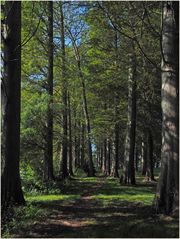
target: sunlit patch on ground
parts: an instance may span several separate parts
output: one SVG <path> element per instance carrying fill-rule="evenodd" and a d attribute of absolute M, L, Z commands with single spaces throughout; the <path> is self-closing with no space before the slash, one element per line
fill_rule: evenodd
<path fill-rule="evenodd" d="M 65 200 L 69 200 L 76 199 L 80 198 L 80 195 L 38 195 L 36 196 L 30 196 L 26 197 L 26 200 L 29 201 L 50 201 Z"/>

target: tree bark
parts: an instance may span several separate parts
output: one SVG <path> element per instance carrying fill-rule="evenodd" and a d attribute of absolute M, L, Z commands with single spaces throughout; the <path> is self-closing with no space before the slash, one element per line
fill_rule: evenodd
<path fill-rule="evenodd" d="M 116 177 L 119 178 L 118 168 L 119 166 L 119 122 L 116 122 L 115 127 L 115 156 L 114 161 L 115 159 L 113 171 L 113 175 L 116 179 Z M 115 62 L 116 68 L 118 71 L 118 33 L 119 32 L 115 31 L 115 55 L 116 53 L 115 58 L 116 59 Z M 119 114 L 118 105 L 118 97 L 119 96 L 115 95 L 115 114 L 117 119 Z M 117 18 L 117 16 L 114 17 Z"/>
<path fill-rule="evenodd" d="M 49 40 L 48 45 L 48 92 L 49 98 L 47 114 L 47 137 L 46 144 L 47 142 L 45 153 L 45 170 L 44 177 L 45 175 L 45 180 L 51 180 L 54 178 L 53 173 L 53 3 L 52 1 L 48 1 L 48 24 L 49 22 L 48 31 L 48 36 Z"/>
<path fill-rule="evenodd" d="M 142 175 L 145 176 L 146 175 L 147 165 L 147 143 L 143 141 L 142 140 L 141 153 L 142 161 L 141 159 L 142 163 Z"/>
<path fill-rule="evenodd" d="M 113 177 L 117 178 L 115 177 L 119 178 L 118 168 L 119 164 L 119 125 L 117 122 L 115 125 L 115 153 L 114 162 L 113 173 Z"/>
<path fill-rule="evenodd" d="M 135 169 L 137 173 L 138 171 L 139 157 L 137 146 L 135 148 Z"/>
<path fill-rule="evenodd" d="M 5 1 L 5 7 L 6 25 L 8 29 L 4 44 L 5 71 L 5 86 L 7 94 L 7 99 L 5 108 L 4 123 L 5 150 L 5 163 L 4 170 L 2 176 L 2 193 L 1 197 L 2 201 L 2 206 L 8 206 L 11 202 L 15 204 L 21 204 L 25 203 L 21 186 L 20 174 L 19 170 L 20 150 L 20 112 L 21 104 L 20 106 L 21 92 L 21 1 Z"/>
<path fill-rule="evenodd" d="M 147 133 L 147 162 L 146 177 L 148 181 L 150 180 L 154 180 L 154 171 L 153 173 L 154 169 L 153 154 L 153 139 L 152 134 L 150 128 Z"/>
<path fill-rule="evenodd" d="M 81 125 L 81 141 L 80 139 L 81 143 L 80 142 L 81 146 L 81 150 L 79 151 L 81 151 L 80 164 L 81 168 L 85 161 L 85 126 L 83 122 Z"/>
<path fill-rule="evenodd" d="M 103 174 L 104 172 L 107 176 L 107 139 L 104 139 L 103 146 Z"/>
<path fill-rule="evenodd" d="M 68 111 L 69 127 L 69 173 L 72 177 L 73 175 L 73 167 L 72 163 L 73 159 L 72 150 L 72 130 L 71 115 L 71 104 L 70 99 L 70 95 L 68 92 Z"/>
<path fill-rule="evenodd" d="M 119 145 L 120 147 L 119 142 L 119 122 L 118 120 L 115 124 L 114 131 L 115 138 L 114 143 L 114 148 L 115 154 L 113 158 L 112 167 L 112 176 L 116 178 L 117 177 L 119 178 L 118 168 L 119 166 Z M 115 114 L 116 120 L 117 120 L 119 116 L 118 103 L 118 98 L 116 94 L 114 98 L 115 106 Z M 116 33 L 115 43 L 116 45 L 116 51 L 117 49 L 117 31 Z M 116 58 L 117 60 L 117 55 Z"/>
<path fill-rule="evenodd" d="M 177 213 L 178 216 L 179 206 L 179 148 L 179 108 L 178 95 L 179 59 L 179 2 L 174 2 L 164 2 L 163 13 L 162 40 L 162 53 L 163 57 L 162 62 L 162 126 L 162 139 L 161 162 L 161 169 L 160 178 L 158 183 L 155 204 L 157 212 L 162 212 L 166 214 Z"/>
<path fill-rule="evenodd" d="M 61 41 L 62 59 L 62 69 L 61 67 L 62 75 L 62 96 L 63 114 L 63 127 L 62 146 L 62 158 L 60 168 L 60 173 L 63 179 L 67 177 L 68 177 L 69 173 L 68 174 L 67 162 L 68 146 L 67 139 L 68 135 L 67 116 L 67 84 L 65 70 L 66 72 L 65 65 L 65 45 L 64 26 L 64 19 L 63 6 L 63 2 L 60 2 L 60 13 L 61 35 Z"/>
<path fill-rule="evenodd" d="M 103 173 L 103 148 L 101 144 L 100 145 L 100 168 Z"/>
<path fill-rule="evenodd" d="M 88 176 L 92 176 L 91 177 L 95 175 L 93 160 L 92 156 L 92 152 L 91 135 L 91 130 L 89 114 L 87 104 L 86 90 L 84 77 L 83 76 L 80 63 L 80 60 L 78 60 L 78 65 L 79 73 L 82 85 L 83 95 L 83 107 L 85 118 L 86 128 L 88 143 L 88 148 L 89 168 L 89 172 Z"/>
<path fill-rule="evenodd" d="M 97 159 L 97 167 L 100 168 L 100 163 L 101 165 L 100 159 L 101 155 L 100 154 L 100 149 L 99 145 L 96 144 L 97 150 L 96 149 Z"/>
<path fill-rule="evenodd" d="M 75 127 L 74 125 L 75 129 L 75 137 L 74 141 L 75 151 L 75 164 L 74 162 L 75 168 L 76 168 L 80 166 L 79 164 L 80 160 L 80 144 L 81 144 L 80 140 L 81 142 L 80 137 L 80 132 L 79 134 L 80 128 L 80 123 L 77 119 L 75 114 Z"/>
<path fill-rule="evenodd" d="M 107 170 L 106 170 L 109 177 L 111 173 L 111 142 L 109 138 L 107 141 L 107 150 L 108 148 L 107 157 Z"/>
<path fill-rule="evenodd" d="M 136 120 L 136 62 L 135 57 L 134 55 L 130 57 L 130 61 L 129 78 L 129 86 L 128 105 L 128 122 L 126 139 L 125 148 L 125 156 L 124 175 L 124 183 L 126 184 L 128 183 L 135 184 L 135 171 L 134 158 L 135 140 Z"/>

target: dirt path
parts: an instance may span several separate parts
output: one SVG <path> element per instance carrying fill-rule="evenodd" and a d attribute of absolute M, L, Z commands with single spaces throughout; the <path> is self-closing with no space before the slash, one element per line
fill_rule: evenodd
<path fill-rule="evenodd" d="M 64 194 L 70 195 L 71 194 L 76 194 L 81 196 L 77 199 L 75 199 L 60 201 L 52 201 L 38 202 L 38 206 L 51 212 L 49 216 L 44 218 L 30 226 L 14 237 L 43 238 L 107 238 L 148 237 L 154 238 L 161 237 L 175 237 L 177 234 L 177 229 L 172 233 L 172 229 L 168 229 L 169 222 L 161 221 L 158 216 L 154 215 L 150 206 L 146 206 L 141 202 L 129 202 L 126 200 L 114 200 L 113 196 L 123 193 L 123 188 L 116 183 L 109 189 L 109 183 L 107 186 L 106 178 L 100 177 L 93 181 L 89 180 L 85 181 L 76 180 L 74 181 L 64 189 Z M 99 199 L 96 195 L 104 195 L 107 197 L 109 194 L 109 199 Z M 132 191 L 127 190 L 131 196 Z M 135 190 L 139 190 L 138 186 Z"/>
<path fill-rule="evenodd" d="M 93 194 L 100 190 L 104 183 L 105 179 L 104 177 L 97 178 L 97 182 L 90 185 L 83 187 L 82 194 L 80 198 L 72 201 L 67 202 L 63 202 L 63 206 L 60 201 L 57 205 L 57 202 L 52 204 L 46 205 L 46 203 L 42 204 L 43 207 L 52 207 L 52 209 L 56 209 L 56 212 L 51 214 L 48 218 L 43 221 L 39 222 L 35 224 L 28 230 L 23 232 L 23 235 L 19 235 L 15 237 L 22 237 L 45 238 L 52 238 L 57 237 L 55 238 L 68 237 L 80 237 L 79 230 L 88 225 L 92 225 L 94 221 L 93 216 L 90 219 L 90 212 L 95 212 L 97 204 L 96 200 L 93 200 L 92 197 Z M 82 235 L 82 230 L 81 233 Z"/>

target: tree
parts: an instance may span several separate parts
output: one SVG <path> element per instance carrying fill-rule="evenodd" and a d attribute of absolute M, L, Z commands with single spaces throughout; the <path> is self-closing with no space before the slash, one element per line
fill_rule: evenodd
<path fill-rule="evenodd" d="M 46 180 L 49 180 L 54 178 L 53 173 L 53 3 L 54 2 L 50 1 L 48 3 L 48 24 L 49 22 L 48 29 L 48 35 L 49 39 L 48 46 L 48 72 L 47 89 L 49 97 L 47 115 L 47 138 L 46 142 L 47 144 L 45 152 L 45 175 L 44 175 Z"/>
<path fill-rule="evenodd" d="M 60 113 L 54 108 L 54 88 L 56 85 L 57 71 L 53 70 L 55 57 L 53 56 L 56 54 L 55 45 L 53 42 L 54 34 L 54 18 L 53 14 L 54 8 L 54 3 L 50 2 L 43 4 L 40 2 L 22 2 L 22 25 L 21 29 L 22 39 L 22 85 L 21 89 L 22 95 L 21 100 L 22 98 L 21 137 L 21 153 L 22 161 L 25 161 L 32 166 L 32 164 L 38 178 L 47 181 L 54 178 L 53 161 L 53 137 L 56 141 L 56 134 L 53 133 L 53 121 L 56 122 L 56 117 L 58 118 Z"/>
<path fill-rule="evenodd" d="M 129 79 L 129 86 L 128 105 L 128 119 L 127 132 L 125 150 L 125 157 L 124 162 L 125 160 L 124 173 L 124 183 L 128 183 L 135 184 L 135 166 L 134 159 L 135 143 L 135 139 L 136 119 L 136 63 L 135 56 L 131 56 L 130 59 Z"/>
<path fill-rule="evenodd" d="M 111 175 L 118 176 L 118 169 L 120 160 L 120 156 L 123 148 L 120 144 L 120 138 L 124 138 L 125 113 L 126 105 L 125 91 L 126 81 L 125 74 L 127 74 L 126 68 L 122 59 L 126 58 L 123 51 L 124 43 L 123 37 L 119 38 L 119 34 L 114 28 L 107 17 L 107 15 L 99 9 L 98 3 L 96 3 L 96 7 L 92 8 L 89 12 L 86 19 L 89 26 L 88 33 L 88 43 L 90 44 L 88 52 L 88 65 L 87 67 L 89 75 L 88 82 L 88 88 L 92 95 L 89 99 L 92 110 L 90 112 L 92 121 L 93 135 L 95 138 L 96 144 L 101 156 L 99 158 L 102 163 L 102 170 L 108 174 L 109 174 L 108 166 L 112 166 Z M 111 141 L 111 153 L 110 164 L 109 163 L 109 156 L 107 159 L 107 152 L 106 141 Z"/>
<path fill-rule="evenodd" d="M 68 140 L 67 142 L 68 134 L 68 124 L 67 120 L 68 116 L 68 110 L 67 112 L 68 107 L 67 96 L 67 82 L 66 78 L 65 59 L 65 40 L 64 21 L 63 4 L 61 1 L 60 6 L 60 13 L 61 35 L 61 41 L 62 59 L 62 69 L 61 67 L 62 73 L 62 95 L 63 113 L 63 127 L 62 152 L 62 156 L 60 172 L 62 178 L 65 178 L 69 176 L 67 165 L 68 147 Z"/>
<path fill-rule="evenodd" d="M 163 9 L 162 40 L 162 109 L 162 138 L 161 161 L 161 169 L 160 178 L 158 183 L 156 197 L 155 202 L 156 208 L 158 212 L 163 212 L 169 214 L 175 211 L 178 211 L 179 191 L 179 177 L 178 173 L 179 165 L 179 148 L 179 133 L 178 124 L 179 120 L 178 103 L 178 85 L 179 69 L 178 71 L 179 63 L 179 54 L 178 56 L 179 48 L 179 2 L 174 2 L 163 2 Z"/>
<path fill-rule="evenodd" d="M 5 74 L 4 85 L 7 99 L 5 107 L 4 124 L 5 150 L 5 163 L 4 170 L 2 176 L 2 205 L 8 206 L 10 202 L 17 204 L 23 204 L 25 201 L 23 195 L 21 184 L 19 168 L 20 154 L 20 117 L 21 79 L 21 1 L 6 1 L 5 4 L 5 21 L 7 32 L 4 41 Z"/>
<path fill-rule="evenodd" d="M 147 144 L 146 140 L 143 139 L 142 141 L 141 148 L 141 157 L 142 171 L 142 175 L 145 176 L 146 175 L 147 165 Z"/>
<path fill-rule="evenodd" d="M 72 177 L 73 173 L 73 166 L 72 162 L 73 164 L 72 160 L 73 162 L 72 147 L 72 127 L 71 112 L 71 103 L 70 98 L 70 94 L 68 91 L 68 118 L 69 134 L 69 157 L 68 156 L 69 162 L 69 173 Z"/>
<path fill-rule="evenodd" d="M 107 175 L 110 176 L 111 172 L 111 142 L 108 138 L 107 143 L 107 149 L 108 147 L 107 151 L 108 149 L 107 156 Z"/>
<path fill-rule="evenodd" d="M 115 157 L 114 161 L 113 176 L 115 177 L 119 177 L 118 169 L 119 157 L 119 122 L 116 122 L 115 125 Z M 118 118 L 118 115 L 116 115 L 120 112 L 118 112 L 118 108 L 116 104 L 115 109 L 115 114 Z"/>
<path fill-rule="evenodd" d="M 73 46 L 76 59 L 77 63 L 78 71 L 82 86 L 82 92 L 83 104 L 83 108 L 85 120 L 86 129 L 88 141 L 87 143 L 88 145 L 88 159 L 89 157 L 88 166 L 88 176 L 94 176 L 95 172 L 94 171 L 93 159 L 92 154 L 92 150 L 91 133 L 91 129 L 89 113 L 88 109 L 87 100 L 86 88 L 85 81 L 82 70 L 81 66 L 81 62 L 80 55 L 78 47 L 76 43 L 76 41 L 71 32 L 70 29 L 68 29 L 69 35 L 72 41 Z"/>
<path fill-rule="evenodd" d="M 153 147 L 153 137 L 150 129 L 148 129 L 147 136 L 147 164 L 146 173 L 146 177 L 148 181 L 150 180 L 154 180 L 154 167 L 153 152 L 154 152 Z"/>

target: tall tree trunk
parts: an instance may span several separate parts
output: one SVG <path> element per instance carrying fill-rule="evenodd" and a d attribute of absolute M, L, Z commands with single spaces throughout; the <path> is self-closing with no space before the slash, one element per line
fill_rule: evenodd
<path fill-rule="evenodd" d="M 96 144 L 97 148 L 96 152 L 97 156 L 97 167 L 100 168 L 100 163 L 101 165 L 100 159 L 101 155 L 100 154 L 100 148 L 98 144 Z"/>
<path fill-rule="evenodd" d="M 108 148 L 107 157 L 107 170 L 106 170 L 109 177 L 111 173 L 111 142 L 109 138 L 107 141 L 107 150 Z"/>
<path fill-rule="evenodd" d="M 107 139 L 104 139 L 103 146 L 103 174 L 104 172 L 107 176 Z"/>
<path fill-rule="evenodd" d="M 162 63 L 162 139 L 161 162 L 161 170 L 160 177 L 157 188 L 156 198 L 155 202 L 157 211 L 169 214 L 176 211 L 178 216 L 179 204 L 179 159 L 179 111 L 178 94 L 179 60 L 179 2 L 174 2 L 164 2 L 163 15 L 162 38 L 162 52 L 163 56 Z"/>
<path fill-rule="evenodd" d="M 135 170 L 134 159 L 135 139 L 136 119 L 136 62 L 135 57 L 134 55 L 130 57 L 130 61 L 129 78 L 129 86 L 128 105 L 128 122 L 126 139 L 125 146 L 125 156 L 124 175 L 124 183 L 128 183 L 135 184 Z"/>
<path fill-rule="evenodd" d="M 147 143 L 144 141 L 146 140 L 142 141 L 141 150 L 141 156 L 142 170 L 142 175 L 145 176 L 146 175 L 147 165 Z"/>
<path fill-rule="evenodd" d="M 61 35 L 61 41 L 62 59 L 62 69 L 61 67 L 62 75 L 62 95 L 63 113 L 63 127 L 62 146 L 62 157 L 60 171 L 62 178 L 64 178 L 68 177 L 68 176 L 67 159 L 68 148 L 67 143 L 68 132 L 67 121 L 67 85 L 65 64 L 65 45 L 64 26 L 64 19 L 63 6 L 63 2 L 60 2 L 60 13 Z"/>
<path fill-rule="evenodd" d="M 48 103 L 47 120 L 47 137 L 46 144 L 47 142 L 45 153 L 45 172 L 44 177 L 45 175 L 45 180 L 50 180 L 54 178 L 53 173 L 53 3 L 52 1 L 48 1 L 48 24 L 49 22 L 48 31 L 48 35 L 49 39 L 48 46 L 48 94 L 50 98 Z"/>
<path fill-rule="evenodd" d="M 5 151 L 5 165 L 2 177 L 2 190 L 1 201 L 3 206 L 8 206 L 10 202 L 17 204 L 21 204 L 25 202 L 21 186 L 20 174 L 19 170 L 20 150 L 20 114 L 21 82 L 21 1 L 5 1 L 5 15 L 6 19 L 5 22 L 8 30 L 6 38 L 4 44 L 5 72 L 5 86 L 7 95 L 7 99 L 5 108 L 4 123 Z"/>
<path fill-rule="evenodd" d="M 137 173 L 138 171 L 139 157 L 138 152 L 137 145 L 135 148 L 135 169 Z"/>
<path fill-rule="evenodd" d="M 68 116 L 69 122 L 69 173 L 72 177 L 73 175 L 73 167 L 72 163 L 73 159 L 72 150 L 72 129 L 71 114 L 71 104 L 70 99 L 70 95 L 68 92 L 68 114 L 69 118 Z"/>
<path fill-rule="evenodd" d="M 114 162 L 113 173 L 113 177 L 119 177 L 118 169 L 119 163 L 119 125 L 118 121 L 115 125 L 115 153 Z"/>
<path fill-rule="evenodd" d="M 88 161 L 89 165 L 89 176 L 94 176 L 95 174 L 93 161 L 92 152 L 91 134 L 91 130 L 89 114 L 87 104 L 86 90 L 84 77 L 83 76 L 80 63 L 80 60 L 78 60 L 78 64 L 79 74 L 81 79 L 83 94 L 83 108 L 85 117 L 86 129 L 88 141 L 88 153 L 89 163 Z"/>
<path fill-rule="evenodd" d="M 101 144 L 100 146 L 100 168 L 103 173 L 103 148 Z"/>
<path fill-rule="evenodd" d="M 118 177 L 119 178 L 118 168 L 119 166 L 119 145 L 120 147 L 119 142 L 119 122 L 116 122 L 115 127 L 115 158 L 114 156 L 115 163 L 114 161 L 113 175 L 114 177 Z M 115 31 L 115 57 L 116 61 L 115 59 L 116 70 L 118 70 L 118 33 L 119 32 Z M 115 95 L 115 113 L 117 119 L 119 117 L 118 102 L 118 95 Z M 117 19 L 117 16 L 115 16 L 115 19 Z"/>
<path fill-rule="evenodd" d="M 119 146 L 120 148 L 119 141 L 119 122 L 118 120 L 115 124 L 114 131 L 115 138 L 114 142 L 114 146 L 115 156 L 113 157 L 114 159 L 112 165 L 112 176 L 115 177 L 119 177 L 118 169 L 119 165 Z M 114 98 L 115 106 L 115 114 L 116 120 L 117 120 L 119 116 L 118 103 L 118 97 L 116 94 Z M 117 49 L 117 31 L 116 33 L 115 43 L 116 45 L 116 51 Z M 117 60 L 117 55 L 116 58 Z"/>
<path fill-rule="evenodd" d="M 77 63 L 80 79 L 81 79 L 83 99 L 83 107 L 85 119 L 86 129 L 88 141 L 88 153 L 89 163 L 88 161 L 89 167 L 89 171 L 88 176 L 94 176 L 95 174 L 93 159 L 92 155 L 92 151 L 91 134 L 91 130 L 90 119 L 88 110 L 87 99 L 86 90 L 85 79 L 84 79 L 81 67 L 81 62 L 80 57 L 79 50 L 76 44 L 76 42 L 70 30 L 67 28 L 68 31 L 70 35 L 71 39 L 73 43 L 74 50 Z"/>
<path fill-rule="evenodd" d="M 147 163 L 146 176 L 148 181 L 150 180 L 154 180 L 154 171 L 153 173 L 154 169 L 153 154 L 153 139 L 152 134 L 150 128 L 147 133 Z"/>
<path fill-rule="evenodd" d="M 85 126 L 83 122 L 81 125 L 81 152 L 80 165 L 82 168 L 82 166 L 85 161 Z"/>
<path fill-rule="evenodd" d="M 77 168 L 77 122 L 76 115 L 76 111 L 74 111 L 74 120 L 75 118 L 74 123 L 74 167 Z"/>
<path fill-rule="evenodd" d="M 75 127 L 74 125 L 75 129 L 75 140 L 74 138 L 75 146 L 74 144 L 75 148 L 75 168 L 79 167 L 80 165 L 79 166 L 80 158 L 80 144 L 81 144 L 80 140 L 81 142 L 80 137 L 80 132 L 79 134 L 80 128 L 80 123 L 77 119 L 75 114 Z"/>

